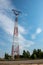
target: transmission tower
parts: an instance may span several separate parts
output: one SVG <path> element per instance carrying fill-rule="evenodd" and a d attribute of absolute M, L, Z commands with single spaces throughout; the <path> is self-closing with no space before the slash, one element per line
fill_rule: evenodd
<path fill-rule="evenodd" d="M 15 16 L 15 21 L 14 30 L 13 39 L 12 50 L 12 58 L 13 60 L 15 55 L 19 55 L 19 47 L 18 36 L 18 15 L 22 12 L 12 9 L 14 10 L 12 10 Z"/>

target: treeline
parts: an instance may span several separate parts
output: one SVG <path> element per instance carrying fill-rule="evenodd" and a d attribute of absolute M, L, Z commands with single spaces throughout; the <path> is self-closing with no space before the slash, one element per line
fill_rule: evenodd
<path fill-rule="evenodd" d="M 36 49 L 38 50 L 34 49 L 31 55 L 29 51 L 27 51 L 23 50 L 23 54 L 21 55 L 18 56 L 20 57 L 14 56 L 15 59 L 19 58 L 20 59 L 43 59 L 43 51 L 40 50 L 42 49 Z M 5 53 L 5 59 L 10 60 L 12 59 L 11 56 Z"/>

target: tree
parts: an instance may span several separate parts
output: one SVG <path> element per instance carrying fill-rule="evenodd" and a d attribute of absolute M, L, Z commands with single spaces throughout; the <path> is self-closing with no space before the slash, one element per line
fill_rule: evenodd
<path fill-rule="evenodd" d="M 30 58 L 30 52 L 28 50 L 27 53 L 24 49 L 23 54 L 23 58 Z"/>
<path fill-rule="evenodd" d="M 35 48 L 33 51 L 33 54 L 37 54 L 37 50 Z"/>
<path fill-rule="evenodd" d="M 31 57 L 33 59 L 37 59 L 37 51 L 38 50 L 34 49 L 32 54 Z"/>
<path fill-rule="evenodd" d="M 33 59 L 42 59 L 43 57 L 43 51 L 42 53 L 41 49 L 36 49 L 38 50 L 34 49 L 32 54 L 31 57 Z"/>
<path fill-rule="evenodd" d="M 37 49 L 37 58 L 42 59 L 43 59 L 43 51 L 40 50 L 42 49 Z"/>
<path fill-rule="evenodd" d="M 23 58 L 23 55 L 19 55 L 20 58 Z"/>
<path fill-rule="evenodd" d="M 11 56 L 6 53 L 5 54 L 5 59 L 10 60 L 11 60 Z"/>
<path fill-rule="evenodd" d="M 27 51 L 23 50 L 23 57 L 26 58 L 26 52 Z"/>
<path fill-rule="evenodd" d="M 41 49 L 37 49 L 37 58 L 41 58 L 41 56 L 42 52 Z"/>
<path fill-rule="evenodd" d="M 30 53 L 31 52 L 27 51 L 27 58 L 30 58 Z"/>

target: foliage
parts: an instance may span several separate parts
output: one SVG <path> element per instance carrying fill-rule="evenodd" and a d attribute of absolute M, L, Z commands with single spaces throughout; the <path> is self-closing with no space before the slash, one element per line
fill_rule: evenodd
<path fill-rule="evenodd" d="M 6 53 L 5 54 L 5 58 L 6 60 L 10 60 L 11 58 L 11 56 Z"/>
<path fill-rule="evenodd" d="M 30 58 L 30 52 L 28 50 L 27 53 L 24 49 L 23 54 L 23 58 Z"/>
<path fill-rule="evenodd" d="M 18 56 L 15 55 L 14 58 L 16 59 L 20 58 L 18 59 L 43 59 L 43 51 L 40 50 L 42 49 L 36 49 L 38 50 L 34 49 L 32 54 L 30 56 L 30 52 L 28 51 L 23 50 L 23 54 Z M 12 59 L 11 56 L 6 53 L 5 54 L 5 59 L 10 60 Z"/>
<path fill-rule="evenodd" d="M 42 59 L 43 57 L 43 51 L 42 53 L 41 49 L 36 49 L 38 50 L 34 49 L 32 54 L 31 57 L 33 59 Z"/>

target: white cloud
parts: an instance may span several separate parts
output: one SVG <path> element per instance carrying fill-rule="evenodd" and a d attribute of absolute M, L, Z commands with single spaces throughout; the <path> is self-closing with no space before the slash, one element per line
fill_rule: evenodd
<path fill-rule="evenodd" d="M 10 0 L 0 0 L 0 10 L 4 10 L 4 9 L 8 10 L 9 9 L 10 10 L 13 6 L 11 4 Z"/>
<path fill-rule="evenodd" d="M 6 32 L 7 33 L 13 35 L 13 31 L 14 23 L 12 23 L 13 21 L 5 15 L 1 13 L 0 14 L 0 26 L 2 26 L 2 27 Z"/>
<path fill-rule="evenodd" d="M 41 28 L 37 28 L 35 33 L 31 35 L 31 36 L 32 39 L 36 39 L 36 36 L 42 32 L 42 29 Z"/>
<path fill-rule="evenodd" d="M 42 31 L 42 29 L 41 28 L 37 28 L 36 33 L 37 34 L 41 33 Z"/>
<path fill-rule="evenodd" d="M 26 34 L 26 30 L 22 27 L 20 25 L 18 26 L 19 30 L 18 28 L 19 32 L 19 33 Z"/>
<path fill-rule="evenodd" d="M 13 7 L 14 9 L 16 9 L 15 6 L 13 6 L 11 0 L 0 0 L 0 13 L 7 14 L 7 16 L 10 12 L 12 16 L 13 15 L 12 12 Z"/>

